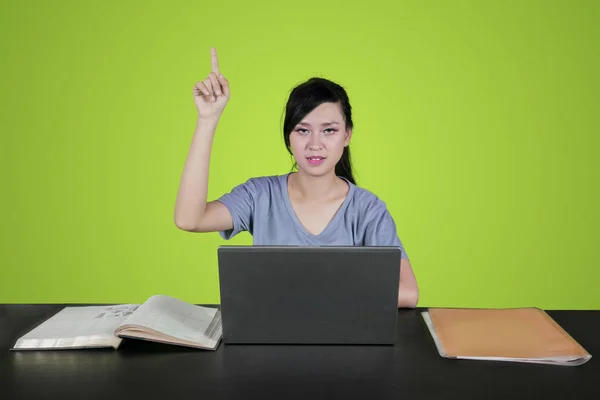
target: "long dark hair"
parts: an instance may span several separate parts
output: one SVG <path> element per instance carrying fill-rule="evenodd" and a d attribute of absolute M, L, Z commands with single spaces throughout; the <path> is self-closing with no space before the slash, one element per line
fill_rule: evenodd
<path fill-rule="evenodd" d="M 286 147 L 291 156 L 293 155 L 290 146 L 290 134 L 297 124 L 309 113 L 323 103 L 331 102 L 334 103 L 339 103 L 344 119 L 347 131 L 353 128 L 352 116 L 352 112 L 348 96 L 344 88 L 338 84 L 329 80 L 323 78 L 313 77 L 293 88 L 287 101 L 283 126 L 283 134 Z M 355 185 L 356 183 L 353 173 L 349 146 L 345 146 L 342 155 L 335 167 L 335 171 L 336 175 L 343 177 Z M 298 165 L 294 163 L 294 168 Z"/>

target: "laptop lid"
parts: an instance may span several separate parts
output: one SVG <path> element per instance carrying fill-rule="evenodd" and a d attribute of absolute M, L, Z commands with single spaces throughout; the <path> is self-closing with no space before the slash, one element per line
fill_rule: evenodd
<path fill-rule="evenodd" d="M 218 257 L 223 336 L 223 343 L 302 344 L 394 344 L 396 337 L 397 308 L 401 251 L 399 247 L 325 247 L 281 246 L 219 246 Z"/>

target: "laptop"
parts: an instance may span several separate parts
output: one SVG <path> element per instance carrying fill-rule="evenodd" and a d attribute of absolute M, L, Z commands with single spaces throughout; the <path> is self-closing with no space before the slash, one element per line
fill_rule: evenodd
<path fill-rule="evenodd" d="M 224 344 L 366 344 L 393 345 L 396 340 L 397 309 L 401 252 L 400 247 L 364 247 L 334 246 L 330 247 L 296 246 L 238 246 L 226 245 L 218 247 L 218 261 L 223 339 Z"/>

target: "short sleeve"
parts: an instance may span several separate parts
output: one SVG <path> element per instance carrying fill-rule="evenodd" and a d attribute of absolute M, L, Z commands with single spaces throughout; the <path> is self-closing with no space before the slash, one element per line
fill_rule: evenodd
<path fill-rule="evenodd" d="M 384 203 L 380 200 L 376 206 L 371 208 L 368 212 L 369 221 L 364 234 L 364 246 L 396 246 L 400 247 L 402 252 L 401 257 L 404 259 L 408 259 L 407 253 L 397 233 L 396 224 Z"/>
<path fill-rule="evenodd" d="M 225 205 L 231 214 L 233 222 L 233 229 L 218 232 L 224 240 L 229 240 L 241 232 L 247 231 L 252 234 L 253 226 L 253 220 L 255 205 L 255 199 L 257 196 L 257 188 L 252 178 L 248 181 L 233 188 L 231 192 L 225 194 L 217 200 Z"/>

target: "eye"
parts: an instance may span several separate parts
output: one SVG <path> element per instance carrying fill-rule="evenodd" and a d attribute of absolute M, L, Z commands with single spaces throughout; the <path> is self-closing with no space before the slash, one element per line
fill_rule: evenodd
<path fill-rule="evenodd" d="M 308 132 L 308 130 L 303 128 L 297 128 L 295 131 L 303 135 L 307 134 Z"/>
<path fill-rule="evenodd" d="M 332 128 L 329 128 L 325 130 L 325 134 L 327 135 L 331 135 L 335 133 L 336 131 L 337 133 L 337 130 Z"/>

